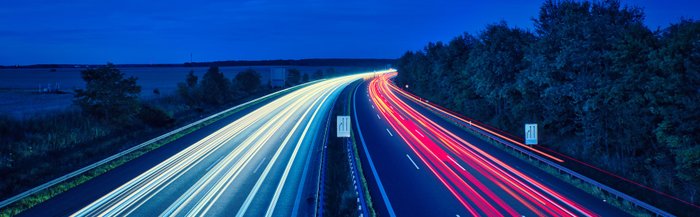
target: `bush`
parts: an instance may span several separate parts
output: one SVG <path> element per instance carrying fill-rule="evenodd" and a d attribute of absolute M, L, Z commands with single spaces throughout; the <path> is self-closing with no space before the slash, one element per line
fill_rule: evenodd
<path fill-rule="evenodd" d="M 131 124 L 139 108 L 138 97 L 142 87 L 137 85 L 135 77 L 124 78 L 124 74 L 113 64 L 109 63 L 105 66 L 81 71 L 81 75 L 86 84 L 86 89 L 76 90 L 75 99 L 75 103 L 88 115 L 109 123 L 115 126 L 126 126 Z"/>
<path fill-rule="evenodd" d="M 252 69 L 248 69 L 238 73 L 234 79 L 234 81 L 237 87 L 242 91 L 249 93 L 255 92 L 260 87 L 261 81 L 259 73 Z"/>
<path fill-rule="evenodd" d="M 164 111 L 160 109 L 150 105 L 143 105 L 137 117 L 144 123 L 151 127 L 158 128 L 170 127 L 175 123 L 175 119 L 169 115 Z"/>

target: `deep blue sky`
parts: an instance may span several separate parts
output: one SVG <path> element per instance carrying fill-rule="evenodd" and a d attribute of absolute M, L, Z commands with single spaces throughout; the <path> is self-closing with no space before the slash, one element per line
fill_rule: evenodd
<path fill-rule="evenodd" d="M 195 61 L 246 59 L 346 58 L 397 58 L 407 50 L 421 49 L 428 41 L 448 40 L 464 32 L 477 33 L 486 25 L 502 20 L 519 27 L 532 28 L 531 18 L 536 16 L 542 1 L 522 0 L 493 1 L 475 0 L 382 1 L 374 0 L 269 0 L 207 1 L 203 3 L 181 0 L 159 1 L 129 0 L 23 0 L 19 1 L 4 1 L 0 7 L 0 65 L 51 63 L 104 63 L 108 61 L 116 63 L 180 63 L 188 61 L 192 52 Z M 700 3 L 696 0 L 626 0 L 622 2 L 645 8 L 647 25 L 655 29 L 677 21 L 682 17 L 700 19 Z"/>

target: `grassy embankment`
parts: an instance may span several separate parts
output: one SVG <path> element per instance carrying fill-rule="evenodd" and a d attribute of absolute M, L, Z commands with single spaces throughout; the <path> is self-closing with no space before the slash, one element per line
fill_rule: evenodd
<path fill-rule="evenodd" d="M 460 123 L 452 119 L 447 117 L 444 114 L 428 109 L 432 112 L 444 120 L 459 127 L 473 135 L 482 139 L 515 157 L 520 159 L 535 167 L 540 169 L 555 177 L 584 191 L 585 192 L 590 194 L 601 200 L 605 201 L 609 204 L 622 210 L 634 216 L 638 216 L 642 217 L 653 216 L 653 214 L 646 210 L 635 205 L 628 201 L 622 200 L 613 195 L 603 191 L 599 188 L 570 175 L 563 173 L 556 168 L 532 158 L 525 154 L 517 151 L 501 143 L 467 127 Z"/>
<path fill-rule="evenodd" d="M 358 216 L 357 203 L 352 180 L 349 161 L 348 161 L 345 142 L 347 138 L 336 138 L 332 132 L 327 145 L 327 162 L 325 162 L 326 170 L 324 204 L 324 214 L 330 216 Z M 354 82 L 343 90 L 331 113 L 331 122 L 330 126 L 336 126 L 336 119 L 332 117 L 339 115 L 350 115 L 352 103 L 352 95 L 355 89 L 361 82 Z M 361 185 L 361 189 L 364 193 L 368 208 L 371 216 L 376 216 L 364 174 L 356 143 L 354 134 L 351 134 L 350 140 L 352 144 L 354 154 L 353 155 L 356 159 Z"/>
<path fill-rule="evenodd" d="M 274 94 L 261 98 L 253 103 L 247 104 L 216 116 L 206 121 L 189 127 L 179 132 L 153 142 L 139 149 L 94 168 L 72 178 L 66 180 L 46 189 L 33 194 L 3 208 L 0 212 L 0 216 L 10 216 L 15 215 L 21 212 L 85 182 L 109 171 L 150 151 L 158 148 L 182 137 L 201 128 L 209 125 L 258 103 L 277 97 L 305 86 L 306 85 L 299 85 Z M 138 133 L 137 135 L 119 136 L 112 139 L 105 139 L 103 143 L 91 144 L 93 146 L 108 146 L 120 143 L 129 143 L 133 145 L 133 141 L 145 140 L 142 138 L 149 138 L 164 132 L 163 130 L 150 130 L 146 133 Z M 49 164 L 50 167 L 59 168 L 55 171 L 68 171 L 77 169 L 76 164 L 71 164 L 62 166 Z M 40 173 L 45 176 L 48 172 L 35 170 L 22 175 L 22 177 L 30 178 Z M 269 92 L 261 92 L 253 96 L 235 101 L 235 105 L 243 102 L 251 100 Z M 188 123 L 198 119 L 202 115 L 190 115 L 190 117 L 182 118 L 183 122 Z M 219 111 L 234 105 L 218 107 Z M 100 150 L 90 149 L 91 152 L 105 151 L 104 149 Z M 97 135 L 106 136 L 108 134 L 96 132 Z M 80 157 L 86 153 L 79 153 L 79 155 L 70 155 Z M 213 114 L 217 109 L 213 109 L 208 113 Z M 80 159 L 67 159 L 70 161 L 77 161 Z M 19 178 L 15 181 L 23 180 L 23 178 Z M 110 156 L 103 153 L 102 156 Z M 117 151 L 112 151 L 108 153 L 114 153 Z"/>

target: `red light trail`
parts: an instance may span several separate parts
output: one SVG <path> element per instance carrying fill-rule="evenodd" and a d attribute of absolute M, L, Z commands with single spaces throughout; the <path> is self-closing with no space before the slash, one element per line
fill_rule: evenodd
<path fill-rule="evenodd" d="M 393 129 L 425 165 L 471 214 L 475 216 L 485 215 L 492 216 L 520 216 L 527 210 L 539 216 L 598 216 L 584 207 L 486 152 L 432 121 L 408 105 L 397 97 L 392 90 L 401 90 L 391 85 L 389 80 L 395 73 L 383 75 L 371 81 L 369 87 L 369 95 L 373 104 Z M 496 191 L 502 191 L 523 206 L 507 203 L 504 199 L 503 194 L 499 195 Z M 500 137 L 528 148 L 534 152 L 539 151 L 529 147 L 506 136 Z M 539 153 L 556 161 L 563 162 L 559 158 L 543 153 Z M 495 130 L 477 126 L 482 130 L 499 135 Z"/>

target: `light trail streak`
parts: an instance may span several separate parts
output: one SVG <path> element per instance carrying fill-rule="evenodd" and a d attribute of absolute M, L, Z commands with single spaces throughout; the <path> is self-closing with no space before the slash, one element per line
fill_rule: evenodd
<path fill-rule="evenodd" d="M 504 213 L 510 216 L 520 216 L 520 212 L 507 203 L 490 188 L 486 184 L 493 185 L 531 212 L 539 216 L 545 215 L 558 216 L 597 216 L 596 214 L 548 187 L 533 179 L 452 133 L 415 110 L 402 101 L 392 92 L 398 89 L 390 84 L 389 79 L 396 73 L 387 73 L 371 81 L 369 87 L 369 94 L 373 105 L 377 108 L 397 134 L 401 137 L 428 168 L 466 208 L 473 215 L 480 215 L 499 216 Z M 459 164 L 458 160 L 464 162 L 470 170 Z M 495 133 L 495 131 L 481 127 L 482 130 Z"/>
<path fill-rule="evenodd" d="M 491 134 L 515 144 L 524 148 L 528 150 L 539 154 L 560 163 L 565 162 L 559 158 L 553 156 L 536 149 L 517 140 L 513 139 L 514 136 L 502 131 L 485 126 L 485 125 L 473 120 L 468 120 L 465 118 L 450 112 L 446 112 L 444 108 L 426 102 L 422 100 L 416 96 L 401 89 L 390 83 L 389 87 L 415 102 L 422 104 L 435 110 L 440 111 L 447 115 L 451 117 L 462 121 L 478 128 Z"/>
<path fill-rule="evenodd" d="M 298 180 L 290 181 L 289 177 L 299 178 L 298 169 L 291 169 L 303 166 L 306 159 L 297 157 L 301 153 L 308 155 L 314 142 L 307 135 L 316 131 L 310 131 L 312 126 L 317 128 L 321 123 L 316 116 L 328 111 L 331 103 L 343 88 L 352 82 L 372 74 L 359 74 L 325 80 L 305 87 L 274 100 L 247 114 L 200 140 L 93 202 L 75 213 L 71 216 L 134 215 L 157 212 L 162 216 L 204 216 L 209 214 L 216 203 L 231 203 L 240 205 L 239 215 L 247 214 L 249 211 L 265 213 L 265 210 L 251 210 L 247 209 L 252 202 L 266 204 L 268 216 L 277 210 L 281 195 L 284 189 L 297 189 Z M 247 193 L 247 189 L 251 191 L 245 201 L 222 201 L 224 195 Z M 267 175 L 273 167 L 285 169 L 283 175 L 273 179 Z M 262 197 L 256 189 L 263 188 L 277 189 L 272 192 L 264 192 L 273 196 Z M 248 180 L 258 180 L 252 188 L 240 188 L 248 184 L 241 181 L 243 176 Z M 159 197 L 168 193 L 177 195 L 172 199 Z M 261 173 L 252 173 L 262 166 L 266 169 Z M 284 149 L 288 144 L 293 144 L 293 150 Z M 274 156 L 265 162 L 268 156 L 274 151 Z M 306 123 L 305 127 L 297 129 L 302 123 Z M 285 141 L 279 141 L 283 136 Z M 188 180 L 194 180 L 191 185 Z"/>

